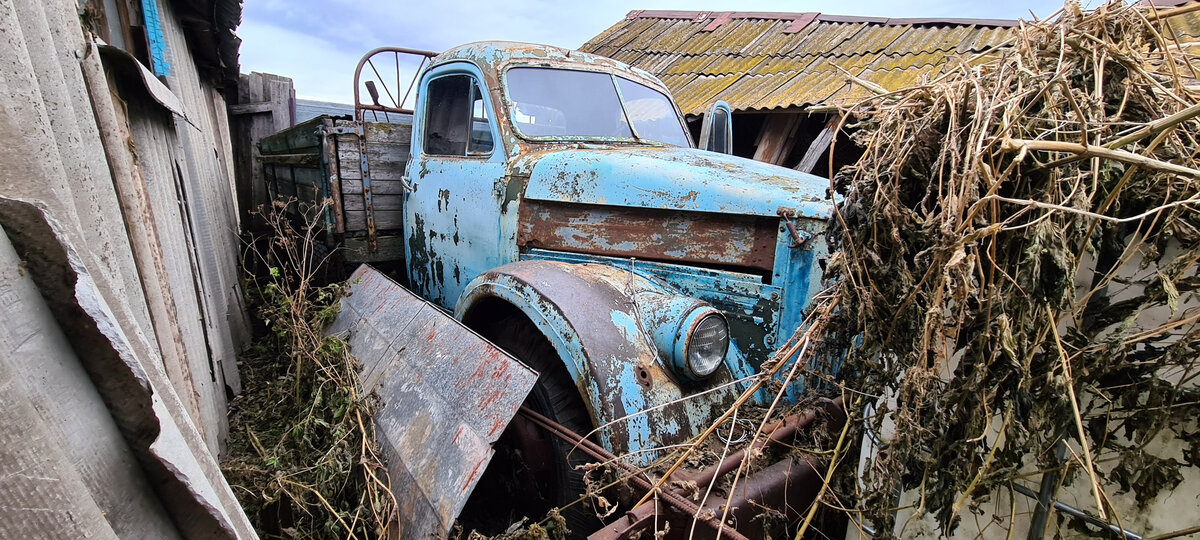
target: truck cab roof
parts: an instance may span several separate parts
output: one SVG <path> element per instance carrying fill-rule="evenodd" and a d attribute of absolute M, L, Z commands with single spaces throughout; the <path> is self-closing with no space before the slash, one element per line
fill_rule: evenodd
<path fill-rule="evenodd" d="M 431 63 L 431 67 L 450 62 L 466 60 L 476 64 L 488 78 L 497 77 L 510 64 L 531 65 L 543 65 L 549 67 L 565 67 L 572 66 L 612 72 L 665 91 L 669 96 L 669 91 L 657 77 L 646 71 L 609 58 L 575 50 L 548 45 L 521 42 L 501 41 L 479 41 L 465 44 L 451 48 L 435 57 Z"/>

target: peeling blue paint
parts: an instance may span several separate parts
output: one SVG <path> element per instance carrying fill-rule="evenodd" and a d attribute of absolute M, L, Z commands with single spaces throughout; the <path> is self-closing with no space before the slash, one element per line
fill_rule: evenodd
<path fill-rule="evenodd" d="M 639 463 L 648 464 L 657 458 L 657 452 L 646 452 L 658 446 L 650 425 L 650 418 L 646 415 L 640 415 L 625 421 L 625 428 L 628 439 L 628 452 L 635 454 Z M 649 405 L 633 370 L 627 369 L 622 371 L 619 382 L 620 398 L 625 411 L 641 411 L 647 409 Z"/>
<path fill-rule="evenodd" d="M 766 216 L 777 216 L 779 208 L 787 208 L 802 217 L 826 219 L 831 215 L 831 206 L 825 198 L 828 181 L 815 176 L 751 160 L 694 149 L 671 147 L 621 147 L 605 149 L 560 149 L 543 152 L 532 169 L 525 199 L 573 202 L 606 205 Z"/>
<path fill-rule="evenodd" d="M 166 59 L 166 43 L 156 0 L 142 0 L 141 3 L 145 33 L 147 38 L 151 67 L 155 75 L 161 77 L 170 76 L 170 66 Z"/>
<path fill-rule="evenodd" d="M 657 453 L 640 451 L 683 442 L 704 428 L 746 387 L 734 385 L 688 400 L 681 399 L 756 374 L 761 364 L 802 324 L 804 307 L 820 287 L 820 260 L 827 256 L 823 242 L 810 241 L 797 245 L 779 217 L 782 209 L 804 234 L 820 235 L 833 208 L 825 195 L 829 181 L 788 169 L 701 150 L 620 142 L 529 141 L 513 132 L 502 82 L 504 70 L 517 65 L 547 65 L 612 72 L 666 90 L 652 75 L 608 59 L 557 48 L 492 42 L 463 45 L 438 56 L 421 78 L 412 138 L 411 187 L 403 199 L 409 276 L 414 289 L 463 319 L 484 300 L 500 299 L 519 309 L 550 340 L 598 426 L 634 415 L 597 433 L 601 444 L 618 455 L 636 451 L 634 463 L 647 464 Z M 609 208 L 678 212 L 747 216 L 754 229 L 725 245 L 720 234 L 704 254 L 709 265 L 623 259 L 569 251 L 573 245 L 637 253 L 644 239 L 678 238 L 647 227 L 644 234 L 598 239 L 576 221 L 554 231 L 567 247 L 551 251 L 519 244 L 521 212 L 526 200 L 606 207 L 595 215 L 625 215 Z M 422 151 L 428 82 L 451 73 L 473 76 L 489 99 L 484 100 L 495 149 L 487 156 L 430 156 Z M 731 341 L 723 369 L 709 379 L 688 380 L 676 362 L 681 323 L 700 306 L 719 311 L 730 325 Z M 687 244 L 659 251 L 659 259 L 699 257 Z M 729 267 L 753 247 L 760 256 L 753 268 Z M 801 380 L 787 389 L 793 399 L 805 384 Z M 638 416 L 640 410 L 673 404 Z"/>

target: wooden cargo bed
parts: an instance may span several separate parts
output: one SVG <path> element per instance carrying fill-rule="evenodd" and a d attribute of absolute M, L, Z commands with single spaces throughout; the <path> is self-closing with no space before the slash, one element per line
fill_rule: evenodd
<path fill-rule="evenodd" d="M 411 117 L 401 116 L 397 122 L 369 122 L 364 124 L 366 140 L 366 172 L 369 179 L 370 197 L 366 195 L 363 182 L 364 168 L 358 130 L 353 120 L 322 115 L 265 138 L 260 143 L 260 159 L 267 190 L 273 200 L 289 203 L 286 209 L 296 223 L 304 220 L 301 213 L 313 211 L 329 199 L 329 209 L 315 220 L 324 228 L 326 242 L 343 248 L 347 262 L 375 262 L 399 260 L 403 258 L 402 234 L 404 219 L 403 211 L 404 177 L 411 141 Z"/>

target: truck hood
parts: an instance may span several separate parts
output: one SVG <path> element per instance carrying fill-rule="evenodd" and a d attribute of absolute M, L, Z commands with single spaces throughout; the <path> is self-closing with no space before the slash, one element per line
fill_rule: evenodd
<path fill-rule="evenodd" d="M 752 160 L 695 149 L 672 147 L 597 147 L 583 145 L 551 150 L 536 150 L 523 155 L 513 163 L 512 174 L 530 177 L 524 195 L 525 199 L 618 206 L 766 216 L 776 216 L 781 208 L 792 211 L 798 217 L 825 219 L 831 216 L 832 204 L 825 195 L 830 183 L 823 178 Z"/>

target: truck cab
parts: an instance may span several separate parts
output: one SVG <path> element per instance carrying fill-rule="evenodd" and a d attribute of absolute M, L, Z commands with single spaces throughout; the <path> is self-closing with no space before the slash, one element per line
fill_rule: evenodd
<path fill-rule="evenodd" d="M 398 272 L 412 291 L 539 373 L 524 405 L 546 419 L 590 439 L 631 465 L 645 466 L 705 430 L 759 379 L 765 364 L 786 366 L 790 358 L 774 357 L 804 324 L 809 302 L 821 287 L 821 261 L 828 255 L 821 235 L 832 212 L 827 179 L 696 147 L 682 114 L 664 84 L 649 73 L 607 58 L 551 46 L 481 41 L 438 53 L 389 48 L 372 51 L 358 65 L 355 88 L 366 87 L 373 104 L 356 98 L 356 120 L 320 117 L 264 139 L 259 146 L 267 187 L 274 197 L 299 201 L 276 207 L 322 209 L 325 238 L 349 262 L 370 262 Z M 516 510 L 530 517 L 578 498 L 583 454 L 516 416 L 501 432 L 495 455 L 471 496 L 485 511 L 463 511 L 463 516 L 484 514 L 500 500 L 536 502 Z M 370 59 L 378 52 L 420 54 L 423 64 L 412 84 L 415 100 L 383 88 L 393 105 L 382 106 L 377 86 L 359 82 L 361 73 L 380 74 Z M 706 116 L 701 138 L 714 147 L 729 148 L 728 109 Z M 793 399 L 806 383 L 798 378 L 778 391 Z M 440 521 L 447 527 L 461 507 L 454 501 Z M 479 363 L 445 361 L 447 374 Z M 779 393 L 761 389 L 754 397 L 770 403 Z M 572 530 L 590 530 L 574 515 L 567 518 Z M 452 407 L 455 396 L 431 398 Z M 397 371 L 388 377 L 418 377 Z M 468 486 L 477 476 L 463 473 Z"/>
<path fill-rule="evenodd" d="M 517 317 L 548 341 L 573 384 L 602 445 L 646 463 L 656 455 L 654 448 L 687 440 L 723 411 L 764 361 L 802 325 L 806 305 L 819 288 L 824 242 L 816 240 L 831 214 L 827 180 L 779 167 L 697 148 L 667 88 L 651 74 L 599 56 L 549 46 L 480 41 L 440 53 L 419 77 L 404 197 L 404 248 L 410 288 L 485 334 L 496 319 Z"/>

